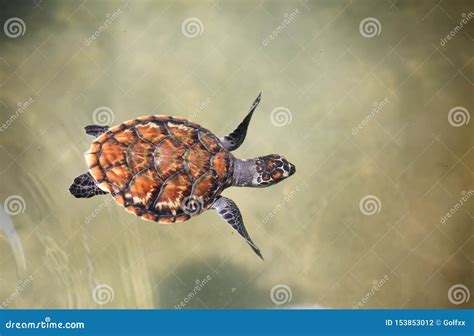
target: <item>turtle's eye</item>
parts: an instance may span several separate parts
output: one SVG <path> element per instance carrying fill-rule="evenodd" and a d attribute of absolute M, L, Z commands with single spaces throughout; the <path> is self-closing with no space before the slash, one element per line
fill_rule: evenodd
<path fill-rule="evenodd" d="M 290 176 L 294 174 L 296 170 L 294 165 L 290 163 L 283 157 L 275 154 L 265 156 L 256 158 L 256 181 L 259 186 L 266 186 L 270 185 L 275 184 Z"/>

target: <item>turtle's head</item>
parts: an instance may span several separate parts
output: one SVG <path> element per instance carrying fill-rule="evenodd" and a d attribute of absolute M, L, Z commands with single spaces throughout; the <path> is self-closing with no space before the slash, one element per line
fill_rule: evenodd
<path fill-rule="evenodd" d="M 286 160 L 286 158 L 276 154 L 271 154 L 269 155 L 263 156 L 250 160 L 240 160 L 236 159 L 234 174 L 233 185 L 235 186 L 266 187 L 275 184 L 285 179 L 294 174 L 296 170 L 295 166 Z"/>

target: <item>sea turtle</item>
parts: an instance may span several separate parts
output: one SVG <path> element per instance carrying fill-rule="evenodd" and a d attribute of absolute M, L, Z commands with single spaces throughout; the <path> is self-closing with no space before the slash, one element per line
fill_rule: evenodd
<path fill-rule="evenodd" d="M 89 171 L 76 177 L 69 190 L 76 198 L 88 198 L 98 195 L 111 194 L 117 203 L 123 206 L 130 212 L 147 220 L 166 224 L 185 221 L 209 209 L 213 209 L 244 238 L 258 256 L 263 259 L 260 251 L 246 231 L 239 208 L 232 200 L 220 195 L 224 189 L 231 186 L 266 187 L 277 183 L 295 173 L 295 166 L 279 155 L 273 154 L 243 161 L 230 154 L 243 143 L 253 113 L 261 99 L 261 93 L 253 103 L 246 117 L 233 132 L 221 138 L 199 125 L 186 119 L 161 115 L 144 117 L 128 121 L 111 128 L 106 126 L 92 125 L 85 127 L 86 134 L 96 137 L 89 150 L 84 154 Z"/>

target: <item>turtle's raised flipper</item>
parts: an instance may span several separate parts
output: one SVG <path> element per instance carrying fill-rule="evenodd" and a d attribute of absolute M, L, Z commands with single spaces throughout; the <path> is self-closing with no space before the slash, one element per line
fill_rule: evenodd
<path fill-rule="evenodd" d="M 86 134 L 96 137 L 97 137 L 106 132 L 110 128 L 107 126 L 93 125 L 89 125 L 84 127 Z"/>
<path fill-rule="evenodd" d="M 238 148 L 243 142 L 246 136 L 247 130 L 254 111 L 258 105 L 260 101 L 261 97 L 261 92 L 253 103 L 248 114 L 235 130 L 231 133 L 220 139 L 224 147 L 228 151 L 232 151 Z"/>
<path fill-rule="evenodd" d="M 256 254 L 263 260 L 263 257 L 259 249 L 251 239 L 245 228 L 240 211 L 236 204 L 231 199 L 221 196 L 213 203 L 212 208 L 216 210 L 218 213 L 227 223 L 231 225 L 233 229 L 237 231 L 247 242 Z"/>
<path fill-rule="evenodd" d="M 75 178 L 72 184 L 69 189 L 70 193 L 77 198 L 89 198 L 94 196 L 99 195 L 107 194 L 108 193 L 99 188 L 93 178 L 89 172 L 87 172 Z"/>

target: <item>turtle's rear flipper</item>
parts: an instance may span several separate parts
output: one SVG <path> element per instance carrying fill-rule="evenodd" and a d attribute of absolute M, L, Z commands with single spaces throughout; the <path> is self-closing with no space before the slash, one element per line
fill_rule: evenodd
<path fill-rule="evenodd" d="M 89 125 L 84 127 L 86 134 L 96 137 L 97 137 L 106 132 L 110 128 L 107 126 L 93 125 Z"/>
<path fill-rule="evenodd" d="M 240 211 L 236 204 L 231 199 L 221 196 L 216 200 L 212 206 L 213 209 L 217 210 L 218 214 L 229 224 L 231 225 L 233 229 L 237 231 L 246 241 L 257 255 L 263 260 L 263 257 L 259 249 L 251 239 L 248 233 L 245 228 Z"/>
<path fill-rule="evenodd" d="M 94 196 L 99 195 L 107 194 L 108 193 L 99 188 L 89 172 L 87 172 L 75 178 L 72 184 L 69 189 L 70 193 L 77 198 L 89 198 Z"/>

